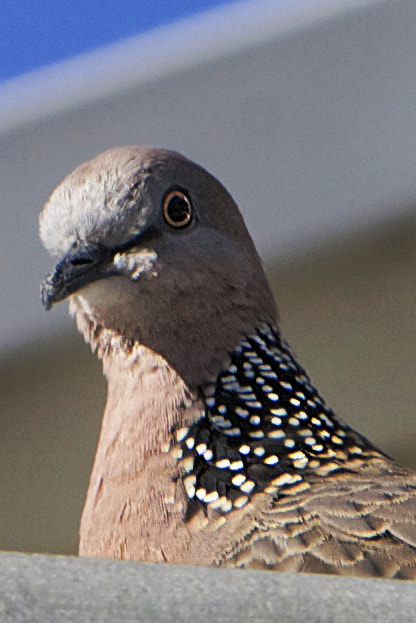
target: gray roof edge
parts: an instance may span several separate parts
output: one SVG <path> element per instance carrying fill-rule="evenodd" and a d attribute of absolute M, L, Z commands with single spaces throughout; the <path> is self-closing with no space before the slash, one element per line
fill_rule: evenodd
<path fill-rule="evenodd" d="M 57 623 L 75 621 L 108 623 L 113 621 L 160 622 L 179 620 L 183 623 L 198 621 L 245 621 L 291 623 L 297 621 L 342 623 L 412 621 L 416 605 L 416 586 L 413 582 L 303 574 L 278 573 L 229 569 L 220 569 L 56 556 L 33 555 L 4 552 L 0 554 L 0 620 L 6 622 Z"/>
<path fill-rule="evenodd" d="M 286 0 L 246 0 L 224 5 L 142 34 L 20 76 L 0 84 L 0 133 L 96 99 L 101 98 L 133 85 L 161 79 L 188 68 L 207 63 L 292 31 L 309 27 L 326 20 L 375 5 L 384 5 L 392 0 Z"/>

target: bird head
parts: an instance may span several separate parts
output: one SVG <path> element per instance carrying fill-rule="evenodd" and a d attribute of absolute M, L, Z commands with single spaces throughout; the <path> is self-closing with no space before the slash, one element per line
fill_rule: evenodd
<path fill-rule="evenodd" d="M 260 322 L 274 321 L 276 313 L 273 300 L 260 261 L 237 206 L 222 184 L 201 167 L 175 152 L 141 147 L 124 147 L 110 150 L 77 168 L 55 189 L 40 215 L 40 236 L 45 248 L 58 259 L 55 268 L 44 280 L 41 291 L 45 309 L 70 296 L 78 321 L 114 331 L 127 341 L 137 341 L 161 354 L 191 385 L 198 382 L 195 365 L 206 374 L 215 374 L 219 365 L 244 333 Z"/>

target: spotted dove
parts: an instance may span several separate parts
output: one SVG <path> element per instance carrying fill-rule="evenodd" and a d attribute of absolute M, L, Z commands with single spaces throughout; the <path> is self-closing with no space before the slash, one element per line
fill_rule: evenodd
<path fill-rule="evenodd" d="M 339 419 L 324 401 L 280 333 L 275 304 L 259 258 L 239 210 L 226 189 L 204 169 L 175 152 L 139 147 L 111 149 L 77 168 L 54 190 L 40 217 L 40 235 L 45 248 L 59 260 L 42 285 L 42 300 L 46 309 L 67 297 L 78 328 L 102 361 L 108 384 L 107 403 L 80 529 L 80 554 L 178 563 L 399 578 L 416 578 L 416 474 L 392 461 L 374 445 Z"/>

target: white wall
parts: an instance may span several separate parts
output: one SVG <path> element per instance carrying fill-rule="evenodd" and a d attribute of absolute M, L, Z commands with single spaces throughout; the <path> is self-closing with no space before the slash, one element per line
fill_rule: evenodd
<path fill-rule="evenodd" d="M 52 188 L 78 163 L 113 145 L 142 142 L 177 149 L 198 161 L 223 180 L 239 203 L 263 256 L 292 254 L 323 239 L 373 224 L 409 208 L 416 196 L 416 3 L 412 0 L 368 1 L 304 0 L 281 2 L 255 1 L 238 3 L 94 54 L 6 84 L 0 91 L 0 200 L 2 223 L 0 231 L 1 299 L 0 346 L 6 349 L 38 340 L 64 327 L 65 306 L 44 314 L 38 298 L 39 283 L 51 264 L 37 239 L 37 215 Z"/>

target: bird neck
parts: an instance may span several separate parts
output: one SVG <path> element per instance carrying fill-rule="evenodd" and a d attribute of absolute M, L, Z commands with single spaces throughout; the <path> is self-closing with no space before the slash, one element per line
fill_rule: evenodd
<path fill-rule="evenodd" d="M 182 522 L 186 507 L 186 500 L 177 480 L 178 468 L 175 456 L 168 452 L 172 445 L 172 429 L 189 425 L 201 415 L 192 411 L 190 394 L 182 380 L 162 358 L 145 347 L 135 344 L 126 351 L 113 335 L 106 353 L 102 353 L 103 368 L 108 381 L 108 395 L 101 431 L 80 528 L 80 555 L 130 557 L 153 561 L 163 561 L 171 546 L 172 534 Z"/>
<path fill-rule="evenodd" d="M 103 369 L 108 381 L 108 390 L 106 414 L 110 414 L 108 418 L 108 431 L 112 445 L 119 440 L 126 447 L 130 446 L 138 460 L 143 460 L 147 455 L 162 452 L 170 437 L 172 429 L 183 424 L 186 407 L 191 402 L 190 393 L 183 381 L 164 359 L 147 348 L 136 343 L 128 350 L 120 349 L 114 350 L 103 356 Z"/>
<path fill-rule="evenodd" d="M 182 379 L 164 358 L 138 343 L 129 344 L 113 331 L 96 330 L 94 343 L 103 361 L 103 368 L 108 380 L 108 399 L 81 525 L 80 554 L 124 557 L 125 551 L 142 560 L 163 560 L 170 547 L 188 548 L 188 522 L 201 514 L 209 517 L 212 511 L 224 517 L 232 510 L 244 507 L 256 493 L 268 493 L 276 496 L 300 493 L 309 489 L 311 479 L 342 470 L 357 470 L 364 462 L 382 456 L 370 443 L 339 420 L 319 395 L 276 328 L 263 323 L 248 334 L 229 354 L 229 361 L 211 383 L 203 383 L 193 395 Z M 178 551 L 165 559 L 179 561 Z"/>
<path fill-rule="evenodd" d="M 245 506 L 255 494 L 264 492 L 278 497 L 308 490 L 313 480 L 327 475 L 357 470 L 373 459 L 379 459 L 383 456 L 372 444 L 341 421 L 326 404 L 315 388 L 276 327 L 265 324 L 249 333 L 230 354 L 230 363 L 218 376 L 215 383 L 203 387 L 205 415 L 188 428 L 181 431 L 182 463 L 186 474 L 184 481 L 189 500 L 188 515 L 203 507 L 224 513 Z"/>
<path fill-rule="evenodd" d="M 93 282 L 70 298 L 70 311 L 76 318 L 78 328 L 99 356 L 113 349 L 117 338 L 123 348 L 129 348 L 134 341 L 145 346 L 165 359 L 191 389 L 195 389 L 201 384 L 215 377 L 228 360 L 228 353 L 259 320 L 273 322 L 277 316 L 272 294 L 258 259 L 254 267 L 246 266 L 247 262 L 241 262 L 231 271 L 226 263 L 217 262 L 215 271 L 208 272 L 210 266 L 194 272 L 194 265 L 190 266 L 188 275 L 180 278 L 175 274 L 174 267 L 165 264 L 156 277 L 135 281 L 118 276 Z"/>

